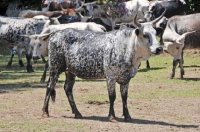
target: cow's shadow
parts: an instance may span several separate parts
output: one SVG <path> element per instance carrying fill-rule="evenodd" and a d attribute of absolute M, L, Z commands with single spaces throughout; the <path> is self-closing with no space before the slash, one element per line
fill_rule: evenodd
<path fill-rule="evenodd" d="M 166 67 L 154 67 L 152 68 L 142 68 L 140 69 L 139 67 L 138 72 L 147 72 L 151 70 L 155 70 L 166 69 Z"/>
<path fill-rule="evenodd" d="M 140 119 L 133 119 L 129 122 L 124 122 L 123 118 L 117 118 L 117 122 L 126 123 L 140 124 L 149 125 L 157 125 L 168 126 L 180 128 L 199 128 L 199 126 L 197 125 L 193 125 L 181 124 L 177 124 L 169 123 L 161 121 L 150 120 Z M 86 116 L 81 119 L 86 120 L 92 120 L 96 121 L 109 122 L 108 119 L 108 117 L 92 116 Z M 74 117 L 70 117 L 62 116 L 65 118 L 72 118 Z"/>

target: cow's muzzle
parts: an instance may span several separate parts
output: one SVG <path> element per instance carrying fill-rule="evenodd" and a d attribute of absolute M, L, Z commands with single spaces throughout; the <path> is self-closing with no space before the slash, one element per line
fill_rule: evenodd
<path fill-rule="evenodd" d="M 163 52 L 163 48 L 162 47 L 158 47 L 157 49 L 156 47 L 156 51 L 155 54 L 157 55 L 162 53 Z"/>
<path fill-rule="evenodd" d="M 41 58 L 37 56 L 33 56 L 33 60 L 36 61 Z"/>

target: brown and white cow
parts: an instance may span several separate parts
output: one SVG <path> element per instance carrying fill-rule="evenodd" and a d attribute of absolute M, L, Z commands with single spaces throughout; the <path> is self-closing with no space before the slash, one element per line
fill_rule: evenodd
<path fill-rule="evenodd" d="M 76 8 L 80 7 L 83 3 L 83 1 L 79 0 L 43 0 L 42 3 L 42 11 L 59 11 L 61 10 L 61 6 L 66 9 L 69 8 Z"/>

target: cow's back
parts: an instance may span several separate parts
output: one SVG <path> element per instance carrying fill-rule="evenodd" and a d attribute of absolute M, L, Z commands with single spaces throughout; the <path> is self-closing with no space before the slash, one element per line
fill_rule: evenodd
<path fill-rule="evenodd" d="M 170 30 L 174 31 L 180 35 L 181 35 L 186 32 L 195 31 L 197 32 L 191 34 L 187 36 L 186 37 L 185 42 L 185 46 L 187 47 L 196 48 L 200 47 L 200 43 L 199 45 L 200 39 L 200 24 L 199 26 L 200 20 L 200 13 L 196 14 L 187 15 L 179 16 L 175 16 L 169 19 L 167 25 L 167 30 L 171 29 Z"/>
<path fill-rule="evenodd" d="M 56 60 L 60 63 L 62 63 L 63 68 L 67 63 L 68 70 L 75 75 L 81 78 L 85 78 L 96 79 L 104 78 L 105 72 L 106 67 L 113 65 L 114 66 L 110 69 L 115 71 L 115 67 L 123 63 L 122 67 L 125 61 L 127 61 L 126 67 L 132 64 L 128 64 L 132 56 L 133 52 L 127 50 L 130 50 L 131 50 L 131 46 L 127 49 L 128 44 L 129 40 L 127 40 L 124 36 L 130 37 L 132 34 L 132 29 L 126 32 L 114 31 L 107 33 L 97 33 L 86 31 L 81 31 L 73 29 L 66 29 L 56 32 L 50 39 L 49 50 L 49 55 L 50 63 L 50 67 L 56 65 L 56 63 L 52 61 Z M 65 64 L 60 61 L 65 60 Z M 54 54 L 58 55 L 59 53 L 59 58 Z M 122 41 L 120 37 L 124 38 Z M 120 71 L 118 68 L 118 72 Z M 61 47 L 61 49 L 58 48 Z M 64 52 L 64 56 L 63 53 L 61 53 Z"/>

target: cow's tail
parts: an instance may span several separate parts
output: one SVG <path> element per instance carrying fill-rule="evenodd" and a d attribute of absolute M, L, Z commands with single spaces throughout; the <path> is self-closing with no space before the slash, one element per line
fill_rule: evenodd
<path fill-rule="evenodd" d="M 53 102 L 55 102 L 56 94 L 56 93 L 55 89 L 52 89 L 50 95 Z"/>

